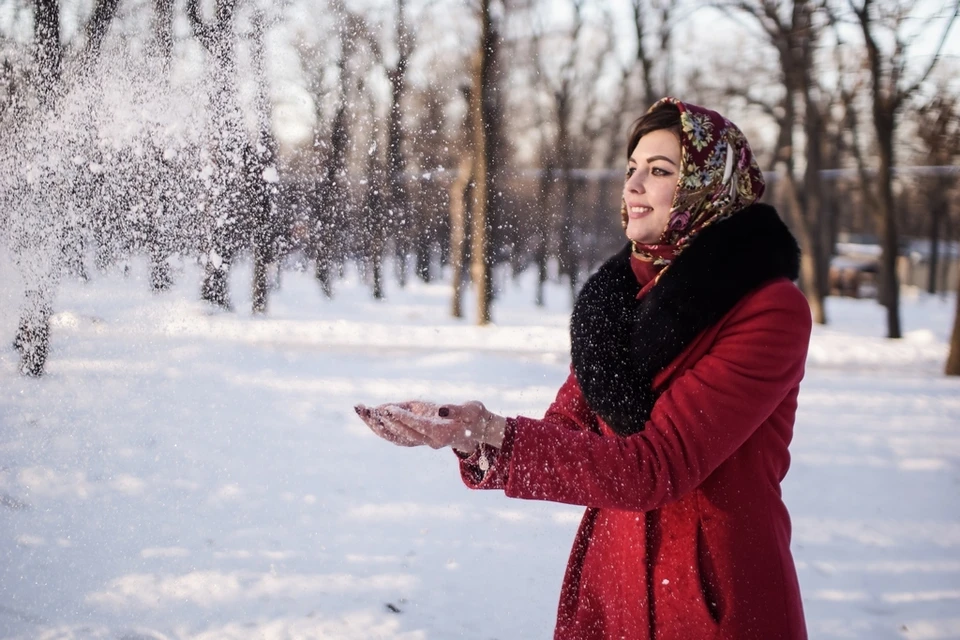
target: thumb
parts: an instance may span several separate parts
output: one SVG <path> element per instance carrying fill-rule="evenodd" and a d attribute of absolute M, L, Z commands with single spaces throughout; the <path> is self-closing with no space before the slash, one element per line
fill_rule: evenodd
<path fill-rule="evenodd" d="M 444 419 L 456 422 L 464 422 L 471 423 L 476 421 L 482 417 L 486 412 L 484 405 L 477 401 L 470 401 L 461 405 L 449 404 L 441 405 L 437 410 L 437 415 Z"/>

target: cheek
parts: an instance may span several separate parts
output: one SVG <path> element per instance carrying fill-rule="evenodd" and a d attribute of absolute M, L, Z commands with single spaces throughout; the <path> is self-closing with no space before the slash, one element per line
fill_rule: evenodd
<path fill-rule="evenodd" d="M 672 204 L 675 191 L 675 185 L 665 185 L 661 190 L 659 194 L 658 203 L 661 206 L 669 208 Z"/>

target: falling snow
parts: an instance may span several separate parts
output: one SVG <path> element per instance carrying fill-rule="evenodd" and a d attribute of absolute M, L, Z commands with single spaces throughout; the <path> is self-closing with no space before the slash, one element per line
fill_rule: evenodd
<path fill-rule="evenodd" d="M 148 264 L 139 260 L 87 283 L 64 281 L 52 321 L 54 340 L 47 376 L 38 380 L 20 377 L 12 351 L 0 351 L 0 558 L 0 636 L 7 638 L 211 638 L 466 639 L 550 638 L 558 589 L 581 510 L 567 506 L 507 500 L 502 494 L 463 489 L 452 453 L 395 447 L 374 437 L 353 414 L 352 404 L 418 398 L 454 401 L 478 398 L 502 413 L 540 416 L 568 372 L 567 291 L 558 285 L 547 288 L 547 308 L 533 310 L 533 274 L 504 284 L 499 324 L 483 329 L 446 317 L 449 282 L 390 287 L 391 305 L 371 301 L 367 287 L 350 271 L 335 301 L 320 298 L 310 273 L 286 271 L 268 318 L 210 312 L 194 295 L 203 273 L 188 261 L 175 262 L 176 286 L 160 298 L 150 293 Z M 908 337 L 897 344 L 883 339 L 883 310 L 872 301 L 830 300 L 832 327 L 816 329 L 800 401 L 792 467 L 783 489 L 795 523 L 793 540 L 812 638 L 956 638 L 960 539 L 960 439 L 960 382 L 940 376 L 953 300 L 922 296 L 904 301 Z M 0 328 L 9 336 L 17 315 L 0 306 Z M 0 282 L 8 286 L 13 268 L 9 256 L 0 262 Z M 233 275 L 238 283 L 251 275 L 243 264 Z"/>

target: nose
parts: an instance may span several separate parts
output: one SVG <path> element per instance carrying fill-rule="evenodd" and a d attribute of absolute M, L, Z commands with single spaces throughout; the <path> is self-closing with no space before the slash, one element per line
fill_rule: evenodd
<path fill-rule="evenodd" d="M 644 193 L 643 181 L 639 171 L 635 171 L 632 175 L 628 177 L 625 183 L 625 192 Z"/>

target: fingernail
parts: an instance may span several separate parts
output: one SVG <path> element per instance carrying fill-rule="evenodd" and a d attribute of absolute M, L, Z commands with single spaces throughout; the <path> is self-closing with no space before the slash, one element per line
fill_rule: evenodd
<path fill-rule="evenodd" d="M 446 407 L 440 407 L 438 410 L 438 414 L 440 417 L 444 417 L 444 418 L 449 416 L 449 409 Z"/>
<path fill-rule="evenodd" d="M 353 407 L 355 411 L 358 415 L 362 415 L 362 411 L 363 411 L 360 405 L 357 405 Z"/>

